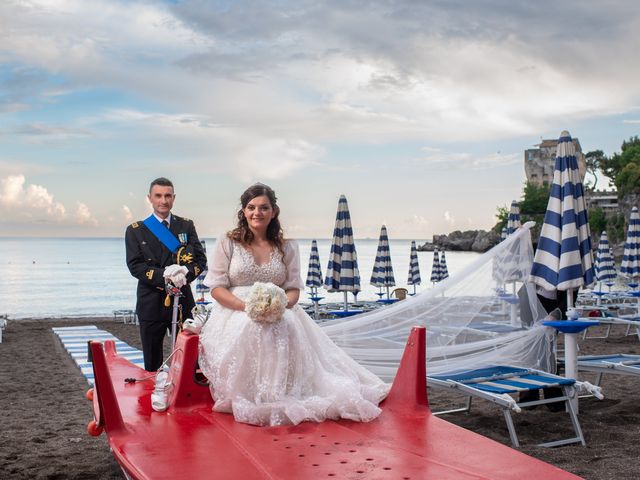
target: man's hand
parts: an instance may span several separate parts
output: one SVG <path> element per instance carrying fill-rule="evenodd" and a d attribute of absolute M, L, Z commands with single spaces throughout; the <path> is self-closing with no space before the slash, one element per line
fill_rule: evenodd
<path fill-rule="evenodd" d="M 180 288 L 187 284 L 187 280 L 186 276 L 188 272 L 187 267 L 175 264 L 166 267 L 163 274 L 165 281 L 169 281 L 178 288 Z"/>

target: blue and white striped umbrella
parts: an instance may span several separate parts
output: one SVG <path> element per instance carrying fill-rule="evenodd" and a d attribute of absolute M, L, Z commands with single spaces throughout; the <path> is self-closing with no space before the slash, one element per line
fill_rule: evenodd
<path fill-rule="evenodd" d="M 204 280 L 207 274 L 207 268 L 196 278 L 196 286 L 195 288 L 199 298 L 204 299 L 204 294 L 210 291 L 208 287 L 204 285 Z M 206 244 L 205 240 L 200 240 L 203 249 L 206 257 Z"/>
<path fill-rule="evenodd" d="M 309 262 L 307 275 L 306 282 L 306 286 L 310 287 L 313 293 L 315 294 L 318 288 L 322 286 L 322 277 L 321 268 L 317 244 L 317 240 L 312 240 Z"/>
<path fill-rule="evenodd" d="M 338 207 L 331 248 L 324 284 L 326 289 L 330 292 L 344 292 L 345 298 L 345 310 L 347 310 L 347 292 L 352 292 L 356 294 L 361 290 L 356 248 L 354 242 L 350 216 L 346 197 L 341 195 L 338 203 Z"/>
<path fill-rule="evenodd" d="M 625 245 L 624 244 L 623 258 L 620 269 L 620 273 L 624 276 L 637 279 L 640 275 L 640 216 L 638 212 L 638 208 L 634 206 L 631 212 Z"/>
<path fill-rule="evenodd" d="M 507 225 L 507 235 L 513 234 L 521 225 L 520 215 L 520 211 L 518 203 L 514 199 L 511 204 Z"/>
<path fill-rule="evenodd" d="M 531 281 L 549 291 L 567 291 L 592 284 L 594 280 L 594 271 L 592 258 L 590 233 L 583 187 L 580 176 L 573 141 L 568 132 L 563 131 L 558 142 L 556 159 L 550 196 L 530 277 Z M 572 306 L 572 295 L 568 295 L 568 306 Z"/>
<path fill-rule="evenodd" d="M 416 285 L 421 285 L 421 279 L 418 258 L 417 250 L 415 241 L 411 242 L 410 256 L 410 260 L 408 277 L 407 284 L 409 285 L 413 285 L 414 295 L 416 292 Z"/>
<path fill-rule="evenodd" d="M 436 283 L 440 281 L 440 269 L 441 267 L 438 250 L 439 249 L 435 248 L 433 254 L 434 254 L 431 275 L 430 280 L 432 283 Z"/>
<path fill-rule="evenodd" d="M 613 257 L 611 253 L 611 249 L 606 231 L 603 231 L 598 245 L 595 264 L 595 270 L 596 280 L 600 282 L 614 281 L 616 274 Z"/>
<path fill-rule="evenodd" d="M 385 287 L 387 291 L 387 297 L 389 297 L 389 287 L 395 286 L 395 281 L 390 254 L 388 235 L 387 233 L 386 226 L 382 225 L 380 232 L 379 241 L 377 248 L 376 256 L 370 281 L 370 284 L 380 288 Z"/>
<path fill-rule="evenodd" d="M 442 251 L 440 257 L 440 281 L 441 281 L 449 277 L 448 271 L 445 254 L 445 251 Z"/>

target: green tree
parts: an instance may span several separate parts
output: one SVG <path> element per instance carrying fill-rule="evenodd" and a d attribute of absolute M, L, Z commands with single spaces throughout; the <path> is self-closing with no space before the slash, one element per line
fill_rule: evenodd
<path fill-rule="evenodd" d="M 606 230 L 607 224 L 607 219 L 604 212 L 602 208 L 596 207 L 589 210 L 588 215 L 589 221 L 589 225 L 592 233 L 597 233 L 599 238 L 600 233 L 604 230 Z"/>
<path fill-rule="evenodd" d="M 496 217 L 498 221 L 494 227 L 493 230 L 498 233 L 501 233 L 502 229 L 506 227 L 508 221 L 509 209 L 505 206 L 498 206 L 497 209 Z"/>
<path fill-rule="evenodd" d="M 623 198 L 625 195 L 633 193 L 640 193 L 640 147 L 638 147 L 638 156 L 637 160 L 627 164 L 617 176 L 615 183 L 618 190 L 618 194 L 619 198 Z"/>
<path fill-rule="evenodd" d="M 585 156 L 586 168 L 587 172 L 591 174 L 594 178 L 593 185 L 584 185 L 590 189 L 596 190 L 598 180 L 597 175 L 598 170 L 600 170 L 602 163 L 606 158 L 602 150 L 596 150 L 588 152 Z"/>
<path fill-rule="evenodd" d="M 640 165 L 640 137 L 634 136 L 627 141 L 623 141 L 620 153 L 616 153 L 610 157 L 603 157 L 599 160 L 600 168 L 606 176 L 612 179 L 619 191 L 619 196 L 622 196 L 621 190 L 631 192 L 638 186 L 631 183 L 634 179 L 633 166 L 620 178 L 620 176 L 627 166 L 631 164 Z"/>
<path fill-rule="evenodd" d="M 531 182 L 527 182 L 524 187 L 523 195 L 523 199 L 520 203 L 520 213 L 526 215 L 545 214 L 548 203 L 550 192 L 550 185 L 545 182 L 542 186 Z"/>

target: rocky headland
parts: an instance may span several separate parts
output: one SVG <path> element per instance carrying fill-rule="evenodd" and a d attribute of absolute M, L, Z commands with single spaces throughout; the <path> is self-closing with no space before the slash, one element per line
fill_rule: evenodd
<path fill-rule="evenodd" d="M 436 247 L 440 250 L 451 251 L 470 251 L 482 253 L 487 251 L 500 242 L 500 235 L 493 231 L 475 230 L 469 230 L 465 231 L 454 231 L 447 235 L 433 235 L 433 242 L 428 242 L 416 248 L 420 251 L 433 251 Z"/>

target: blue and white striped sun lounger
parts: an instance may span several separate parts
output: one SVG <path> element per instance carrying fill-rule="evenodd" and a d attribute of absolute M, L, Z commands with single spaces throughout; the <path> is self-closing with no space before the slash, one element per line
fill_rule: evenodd
<path fill-rule="evenodd" d="M 581 371 L 597 373 L 596 385 L 600 385 L 603 374 L 608 373 L 623 375 L 635 376 L 640 377 L 640 355 L 622 354 L 610 354 L 612 355 L 589 356 L 582 356 L 578 357 L 578 369 Z"/>
<path fill-rule="evenodd" d="M 468 398 L 466 407 L 433 413 L 437 415 L 449 413 L 470 411 L 472 398 L 480 398 L 491 402 L 501 407 L 507 424 L 512 445 L 516 447 L 520 446 L 510 410 L 520 412 L 522 407 L 559 402 L 565 402 L 576 435 L 575 437 L 543 443 L 538 446 L 551 447 L 573 443 L 579 443 L 586 445 L 575 410 L 568 400 L 577 394 L 574 387 L 575 380 L 532 369 L 507 366 L 493 366 L 485 368 L 455 372 L 439 375 L 427 375 L 427 383 L 429 387 L 454 390 Z M 562 396 L 523 402 L 518 402 L 510 395 L 524 392 L 539 391 L 554 387 L 562 389 Z"/>
<path fill-rule="evenodd" d="M 97 341 L 114 340 L 119 355 L 144 368 L 143 354 L 140 350 L 130 346 L 107 331 L 101 330 L 94 326 L 85 326 L 57 327 L 51 328 L 61 341 L 64 347 L 70 355 L 85 377 L 90 385 L 94 385 L 94 379 L 93 366 L 88 360 L 88 341 Z"/>

